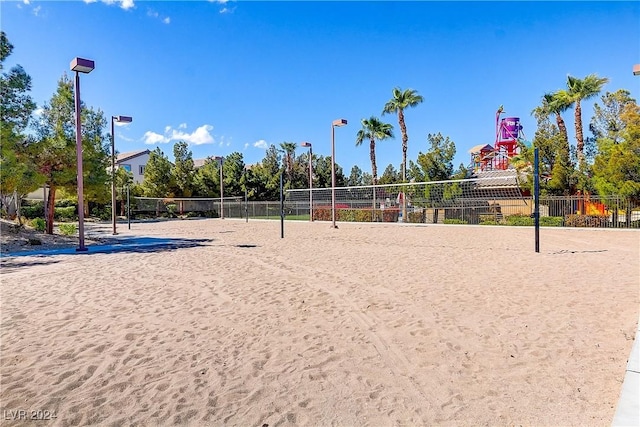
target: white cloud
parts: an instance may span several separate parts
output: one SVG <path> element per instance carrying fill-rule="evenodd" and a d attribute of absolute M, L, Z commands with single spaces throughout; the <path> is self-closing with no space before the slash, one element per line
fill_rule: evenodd
<path fill-rule="evenodd" d="M 33 10 L 34 15 L 37 16 L 41 9 L 41 6 L 36 6 L 38 7 L 34 7 Z"/>
<path fill-rule="evenodd" d="M 165 18 L 161 21 L 165 24 L 170 24 L 171 20 L 170 22 L 170 17 L 167 17 Z"/>
<path fill-rule="evenodd" d="M 101 0 L 104 4 L 111 5 L 118 4 L 121 9 L 127 10 L 132 8 L 135 7 L 134 0 Z M 82 0 L 87 4 L 94 3 L 98 1 L 99 0 Z"/>
<path fill-rule="evenodd" d="M 43 112 L 44 112 L 44 108 L 40 107 L 33 111 L 33 115 L 37 118 L 41 116 L 42 116 Z"/>
<path fill-rule="evenodd" d="M 246 150 L 249 146 L 250 144 L 249 143 L 245 143 L 243 149 L 244 150 Z"/>
<path fill-rule="evenodd" d="M 154 144 L 163 143 L 167 143 L 170 141 L 164 136 L 151 131 L 146 131 L 143 137 L 145 145 L 146 144 L 152 145 Z"/>
<path fill-rule="evenodd" d="M 29 5 L 30 4 L 30 0 L 23 0 L 23 2 L 25 5 Z"/>
<path fill-rule="evenodd" d="M 254 143 L 253 146 L 259 148 L 266 149 L 268 146 L 267 142 L 264 140 L 259 140 Z"/>
<path fill-rule="evenodd" d="M 214 142 L 214 138 L 209 132 L 213 130 L 213 126 L 204 124 L 204 125 L 199 127 L 193 132 L 189 134 L 181 131 L 174 130 L 172 131 L 171 140 L 182 140 L 186 142 L 194 145 L 198 145 L 209 144 Z"/>
<path fill-rule="evenodd" d="M 120 5 L 121 8 L 125 10 L 127 10 L 134 7 L 134 0 L 121 0 Z"/>
<path fill-rule="evenodd" d="M 164 135 L 156 133 L 152 131 L 148 131 L 144 134 L 143 139 L 145 144 L 151 144 L 167 143 L 171 141 L 184 141 L 189 144 L 196 145 L 211 144 L 215 142 L 214 137 L 210 134 L 214 126 L 206 124 L 199 127 L 194 131 L 190 133 L 180 130 L 174 129 L 170 126 L 165 127 Z M 186 124 L 179 124 L 179 129 L 186 129 Z"/>
<path fill-rule="evenodd" d="M 123 140 L 127 142 L 132 142 L 135 140 L 131 138 L 129 138 L 120 133 L 117 134 L 117 139 L 119 140 Z"/>

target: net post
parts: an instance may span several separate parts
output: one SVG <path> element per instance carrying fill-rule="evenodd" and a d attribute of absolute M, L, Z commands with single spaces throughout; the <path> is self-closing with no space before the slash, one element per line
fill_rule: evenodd
<path fill-rule="evenodd" d="M 535 252 L 538 253 L 540 252 L 539 243 L 539 230 L 540 226 L 539 219 L 540 219 L 539 204 L 540 191 L 539 184 L 539 149 L 534 147 L 534 210 L 533 214 L 534 218 L 535 238 Z"/>
<path fill-rule="evenodd" d="M 284 238 L 284 204 L 283 183 L 283 172 L 281 172 L 280 177 L 280 208 L 281 230 L 281 238 Z"/>

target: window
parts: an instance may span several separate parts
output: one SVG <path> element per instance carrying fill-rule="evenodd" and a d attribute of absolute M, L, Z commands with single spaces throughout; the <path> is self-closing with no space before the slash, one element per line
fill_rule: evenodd
<path fill-rule="evenodd" d="M 143 165 L 139 165 L 139 174 L 141 175 L 145 174 L 144 173 L 145 166 Z"/>
<path fill-rule="evenodd" d="M 127 171 L 127 172 L 131 172 L 131 165 L 129 164 L 121 164 L 120 167 L 121 167 Z"/>

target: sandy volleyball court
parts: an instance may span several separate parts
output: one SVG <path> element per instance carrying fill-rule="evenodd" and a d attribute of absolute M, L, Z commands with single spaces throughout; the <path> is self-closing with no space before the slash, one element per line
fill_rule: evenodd
<path fill-rule="evenodd" d="M 335 231 L 326 223 L 286 222 L 285 239 L 281 239 L 278 221 L 197 220 L 135 224 L 121 234 L 184 239 L 171 247 L 107 253 L 2 259 L 1 312 L 0 400 L 3 425 L 34 425 L 10 420 L 17 411 L 50 411 L 57 418 L 36 425 L 235 425 L 239 426 L 542 425 L 609 425 L 613 417 L 638 321 L 640 278 L 639 232 L 614 230 L 546 229 L 541 230 L 541 253 L 535 254 L 532 228 L 453 226 L 414 226 L 343 224 Z"/>

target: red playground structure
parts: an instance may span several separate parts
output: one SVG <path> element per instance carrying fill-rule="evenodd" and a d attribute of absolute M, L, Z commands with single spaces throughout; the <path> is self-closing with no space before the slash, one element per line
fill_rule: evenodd
<path fill-rule="evenodd" d="M 472 167 L 474 171 L 499 170 L 506 170 L 509 166 L 509 160 L 519 153 L 518 141 L 523 135 L 519 117 L 509 117 L 500 119 L 500 116 L 504 111 L 501 105 L 496 113 L 496 138 L 493 146 L 489 144 L 473 146 L 470 150 Z"/>

